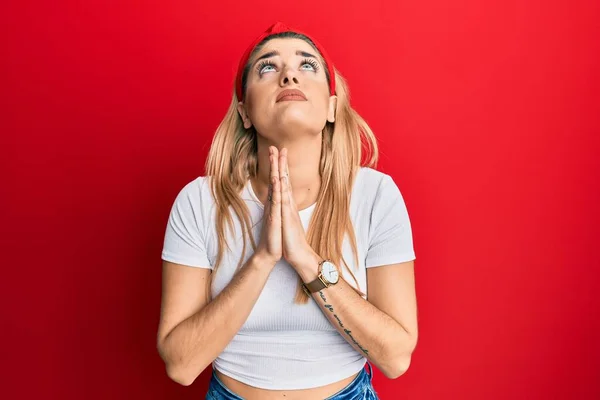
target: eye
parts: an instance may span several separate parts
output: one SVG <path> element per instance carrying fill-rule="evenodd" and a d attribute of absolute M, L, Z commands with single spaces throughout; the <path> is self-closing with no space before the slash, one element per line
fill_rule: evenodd
<path fill-rule="evenodd" d="M 269 60 L 262 60 L 257 66 L 257 70 L 259 74 L 260 75 L 265 74 L 263 73 L 275 71 L 276 68 L 274 64 Z"/>
<path fill-rule="evenodd" d="M 318 62 L 314 60 L 310 59 L 303 59 L 301 65 L 301 69 L 308 70 L 318 71 L 319 67 Z M 310 68 L 305 68 L 303 67 L 307 66 Z"/>
<path fill-rule="evenodd" d="M 275 69 L 276 68 L 272 65 L 267 65 L 263 67 L 260 72 L 261 74 L 267 72 L 274 71 Z"/>

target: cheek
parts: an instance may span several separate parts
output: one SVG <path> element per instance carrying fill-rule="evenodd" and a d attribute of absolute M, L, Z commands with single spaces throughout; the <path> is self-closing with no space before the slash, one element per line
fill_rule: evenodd
<path fill-rule="evenodd" d="M 265 97 L 260 90 L 255 87 L 246 91 L 246 96 L 247 114 L 255 128 L 259 131 L 268 130 L 268 127 L 272 118 L 270 112 L 270 108 Z"/>
<path fill-rule="evenodd" d="M 319 113 L 322 114 L 326 114 L 328 113 L 329 103 L 329 98 L 328 93 L 324 95 L 320 95 L 316 100 L 315 98 L 315 108 L 318 109 Z"/>
<path fill-rule="evenodd" d="M 314 96 L 318 101 L 319 105 L 327 105 L 329 100 L 329 88 L 326 79 L 324 75 L 323 77 L 318 79 L 313 84 L 311 88 L 312 92 L 316 95 Z"/>
<path fill-rule="evenodd" d="M 251 101 L 255 104 L 259 104 L 263 102 L 265 97 L 267 97 L 270 90 L 272 91 L 272 86 L 271 81 L 268 76 L 260 80 L 254 79 L 254 78 L 248 81 L 246 88 L 245 98 L 249 101 Z"/>
<path fill-rule="evenodd" d="M 261 103 L 261 97 L 259 91 L 255 90 L 258 88 L 254 87 L 248 87 L 245 96 L 245 100 L 247 107 L 248 113 L 252 118 L 256 112 L 256 110 L 260 110 L 262 106 Z"/>

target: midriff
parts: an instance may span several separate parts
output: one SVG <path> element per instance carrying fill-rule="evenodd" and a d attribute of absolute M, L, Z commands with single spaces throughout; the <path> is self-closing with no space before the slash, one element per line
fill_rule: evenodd
<path fill-rule="evenodd" d="M 335 394 L 343 389 L 351 383 L 358 374 L 358 373 L 339 381 L 327 385 L 307 389 L 289 390 L 272 390 L 259 388 L 248 385 L 226 375 L 215 369 L 215 372 L 220 381 L 231 391 L 246 400 L 277 400 L 281 399 L 290 400 L 322 400 Z"/>

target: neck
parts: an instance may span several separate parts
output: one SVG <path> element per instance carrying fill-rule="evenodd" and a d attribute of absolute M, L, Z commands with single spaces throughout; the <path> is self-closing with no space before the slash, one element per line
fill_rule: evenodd
<path fill-rule="evenodd" d="M 270 176 L 269 146 L 275 146 L 280 152 L 282 148 L 287 148 L 288 156 L 289 180 L 292 187 L 294 199 L 298 210 L 303 210 L 316 202 L 321 182 L 319 169 L 322 147 L 322 134 L 309 137 L 304 137 L 300 140 L 288 140 L 272 141 L 260 135 L 257 136 L 258 154 L 258 176 L 252 182 L 254 191 L 263 204 L 267 201 L 269 180 Z"/>

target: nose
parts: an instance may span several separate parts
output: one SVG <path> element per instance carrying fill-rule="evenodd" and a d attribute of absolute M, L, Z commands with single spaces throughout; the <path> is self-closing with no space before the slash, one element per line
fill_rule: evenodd
<path fill-rule="evenodd" d="M 292 84 L 297 84 L 299 83 L 297 73 L 293 68 L 287 67 L 282 71 L 282 73 L 280 79 L 280 86 L 286 86 Z"/>

